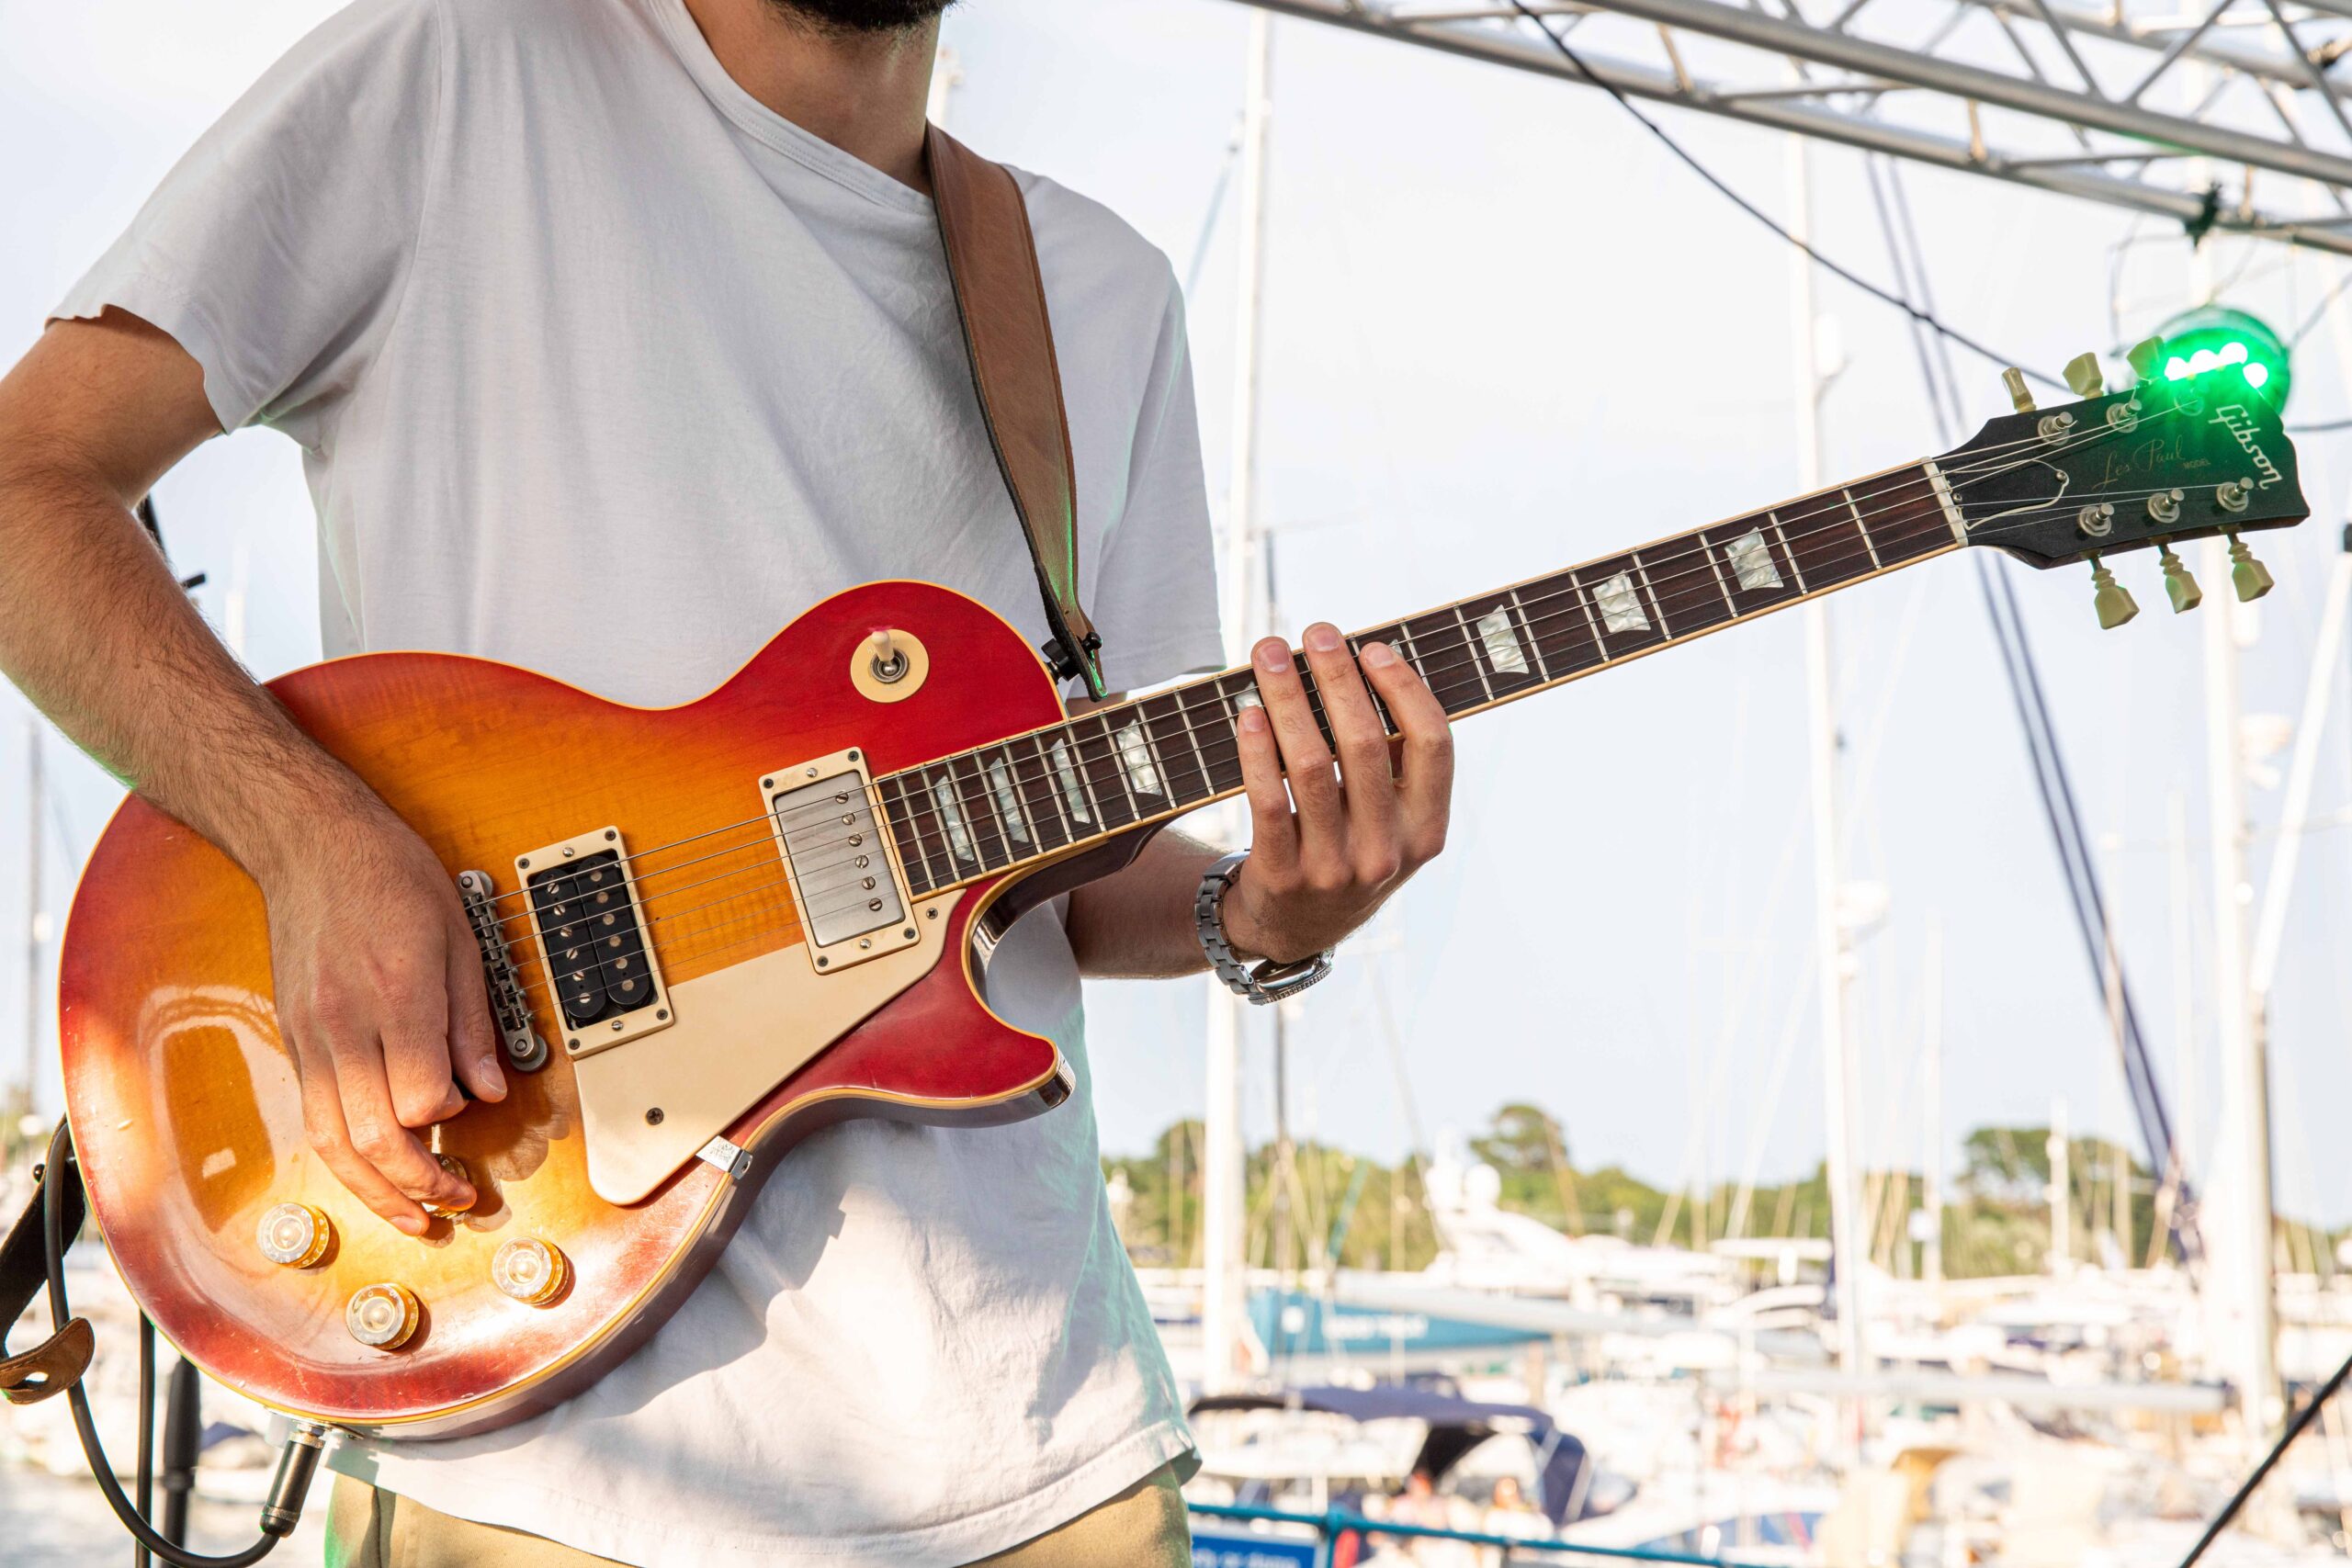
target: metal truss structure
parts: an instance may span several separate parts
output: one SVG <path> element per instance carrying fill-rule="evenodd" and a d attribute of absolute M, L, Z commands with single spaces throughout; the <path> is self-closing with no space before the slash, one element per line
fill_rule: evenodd
<path fill-rule="evenodd" d="M 2352 47 L 2352 0 L 1528 0 L 1526 7 L 1566 39 L 1594 73 L 1629 96 L 2168 218 L 2190 229 L 2246 233 L 2352 256 L 2352 67 L 2335 69 Z M 1510 0 L 1243 0 L 1267 10 L 1581 83 L 1584 77 Z"/>

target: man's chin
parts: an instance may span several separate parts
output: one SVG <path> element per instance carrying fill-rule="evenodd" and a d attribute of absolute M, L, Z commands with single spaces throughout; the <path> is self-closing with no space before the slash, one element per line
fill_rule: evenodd
<path fill-rule="evenodd" d="M 941 15 L 955 0 L 766 0 L 773 8 L 789 17 L 826 30 L 851 32 L 878 32 L 902 30 L 926 22 Z"/>

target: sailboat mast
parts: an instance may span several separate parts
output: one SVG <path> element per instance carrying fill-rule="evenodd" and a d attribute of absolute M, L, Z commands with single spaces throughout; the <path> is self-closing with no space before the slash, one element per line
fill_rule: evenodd
<path fill-rule="evenodd" d="M 1826 604 L 1816 599 L 1804 606 L 1808 706 L 1818 1001 L 1824 1066 L 1826 1157 L 1835 1278 L 1836 1346 L 1839 1371 L 1849 1388 L 1867 1372 L 1860 1284 L 1866 1258 L 1857 1224 L 1860 1195 L 1855 1187 L 1850 1096 L 1854 1077 L 1848 1015 L 1849 961 L 1838 905 L 1842 876 L 1837 781 L 1838 744 L 1831 633 Z M 1792 258 L 1792 297 L 1796 369 L 1795 404 L 1802 490 L 1810 492 L 1822 487 L 1824 466 L 1819 415 L 1825 384 L 1816 355 L 1816 318 L 1811 257 L 1800 251 Z M 1810 226 L 1809 152 L 1804 138 L 1792 136 L 1789 145 L 1790 223 L 1801 240 Z M 1838 1449 L 1851 1452 L 1866 1420 L 1866 1404 L 1856 1394 L 1842 1413 Z"/>
<path fill-rule="evenodd" d="M 1243 125 L 1236 369 L 1230 486 L 1227 522 L 1223 616 L 1228 664 L 1246 665 L 1266 599 L 1260 590 L 1263 556 L 1256 510 L 1257 448 L 1268 151 L 1272 59 L 1272 17 L 1262 10 L 1252 13 Z M 1203 1388 L 1212 1393 L 1231 1390 L 1239 1380 L 1241 1325 L 1245 1309 L 1245 1207 L 1246 1154 L 1241 1129 L 1240 1043 L 1243 1002 L 1212 976 L 1208 980 L 1206 1096 L 1204 1111 Z M 1244 818 L 1238 803 L 1226 807 L 1227 840 L 1239 838 Z"/>

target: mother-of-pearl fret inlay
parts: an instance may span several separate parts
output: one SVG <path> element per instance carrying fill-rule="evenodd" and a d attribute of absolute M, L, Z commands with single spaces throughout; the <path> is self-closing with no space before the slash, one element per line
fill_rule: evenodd
<path fill-rule="evenodd" d="M 1075 769 L 1066 739 L 1057 738 L 1048 750 L 1049 760 L 1062 789 L 1069 816 L 1076 822 L 1090 824 L 1093 821 L 1089 796 Z"/>
<path fill-rule="evenodd" d="M 1731 541 L 1724 548 L 1724 554 L 1742 589 L 1753 591 L 1777 588 L 1782 585 L 1782 580 L 1772 559 L 1769 544 L 1760 528 L 1752 528 L 1749 532 Z"/>
<path fill-rule="evenodd" d="M 1022 805 L 1006 761 L 1000 757 L 988 764 L 987 773 L 1006 832 L 1013 841 L 1024 844 L 1032 841 Z"/>
<path fill-rule="evenodd" d="M 1593 586 L 1592 596 L 1601 614 L 1606 629 L 1612 632 L 1632 632 L 1650 629 L 1650 622 L 1642 605 L 1630 572 L 1621 572 Z"/>
<path fill-rule="evenodd" d="M 1113 738 L 1117 756 L 1132 789 L 1138 794 L 1157 796 L 1164 795 L 1164 786 L 1139 718 L 1114 733 Z"/>
<path fill-rule="evenodd" d="M 967 826 L 959 799 L 949 780 L 943 779 L 933 782 L 932 794 L 953 853 L 957 860 L 977 863 L 976 848 Z"/>
<path fill-rule="evenodd" d="M 1491 665 L 1498 673 L 1527 674 L 1529 666 L 1507 611 L 1498 607 L 1473 623 Z"/>

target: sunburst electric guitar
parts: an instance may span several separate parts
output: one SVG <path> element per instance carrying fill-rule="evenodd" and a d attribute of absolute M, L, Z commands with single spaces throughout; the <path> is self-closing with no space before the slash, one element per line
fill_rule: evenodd
<path fill-rule="evenodd" d="M 1246 669 L 1069 717 L 1036 654 L 989 610 L 940 587 L 894 581 L 850 590 L 807 611 L 715 693 L 675 709 L 624 707 L 516 667 L 427 652 L 358 655 L 272 682 L 291 714 L 412 823 L 447 864 L 470 916 L 505 1049 L 510 1093 L 433 1129 L 434 1146 L 476 1184 L 479 1202 L 411 1239 L 368 1213 L 306 1146 L 297 1082 L 275 1015 L 262 895 L 218 849 L 134 795 L 115 815 L 80 882 L 62 953 L 63 1086 L 93 1212 L 130 1289 L 164 1334 L 200 1366 L 270 1407 L 345 1430 L 422 1436 L 487 1430 L 561 1401 L 632 1351 L 694 1288 L 796 1139 L 848 1116 L 978 1127 L 1049 1112 L 1072 1089 L 1055 1045 L 994 1016 L 980 989 L 989 953 L 1010 923 L 1047 897 L 1124 866 L 1159 825 L 1239 789 L 1234 719 L 1255 692 Z M 1365 631 L 1409 659 L 1454 716 L 1482 711 L 1967 546 L 1992 546 L 2041 568 L 2089 559 L 2103 622 L 2132 612 L 2101 557 L 2160 546 L 2177 602 L 2196 597 L 2172 545 L 2226 534 L 2242 597 L 2269 586 L 2237 536 L 2308 515 L 2277 411 L 2229 367 L 1996 420 L 1957 450 Z"/>

